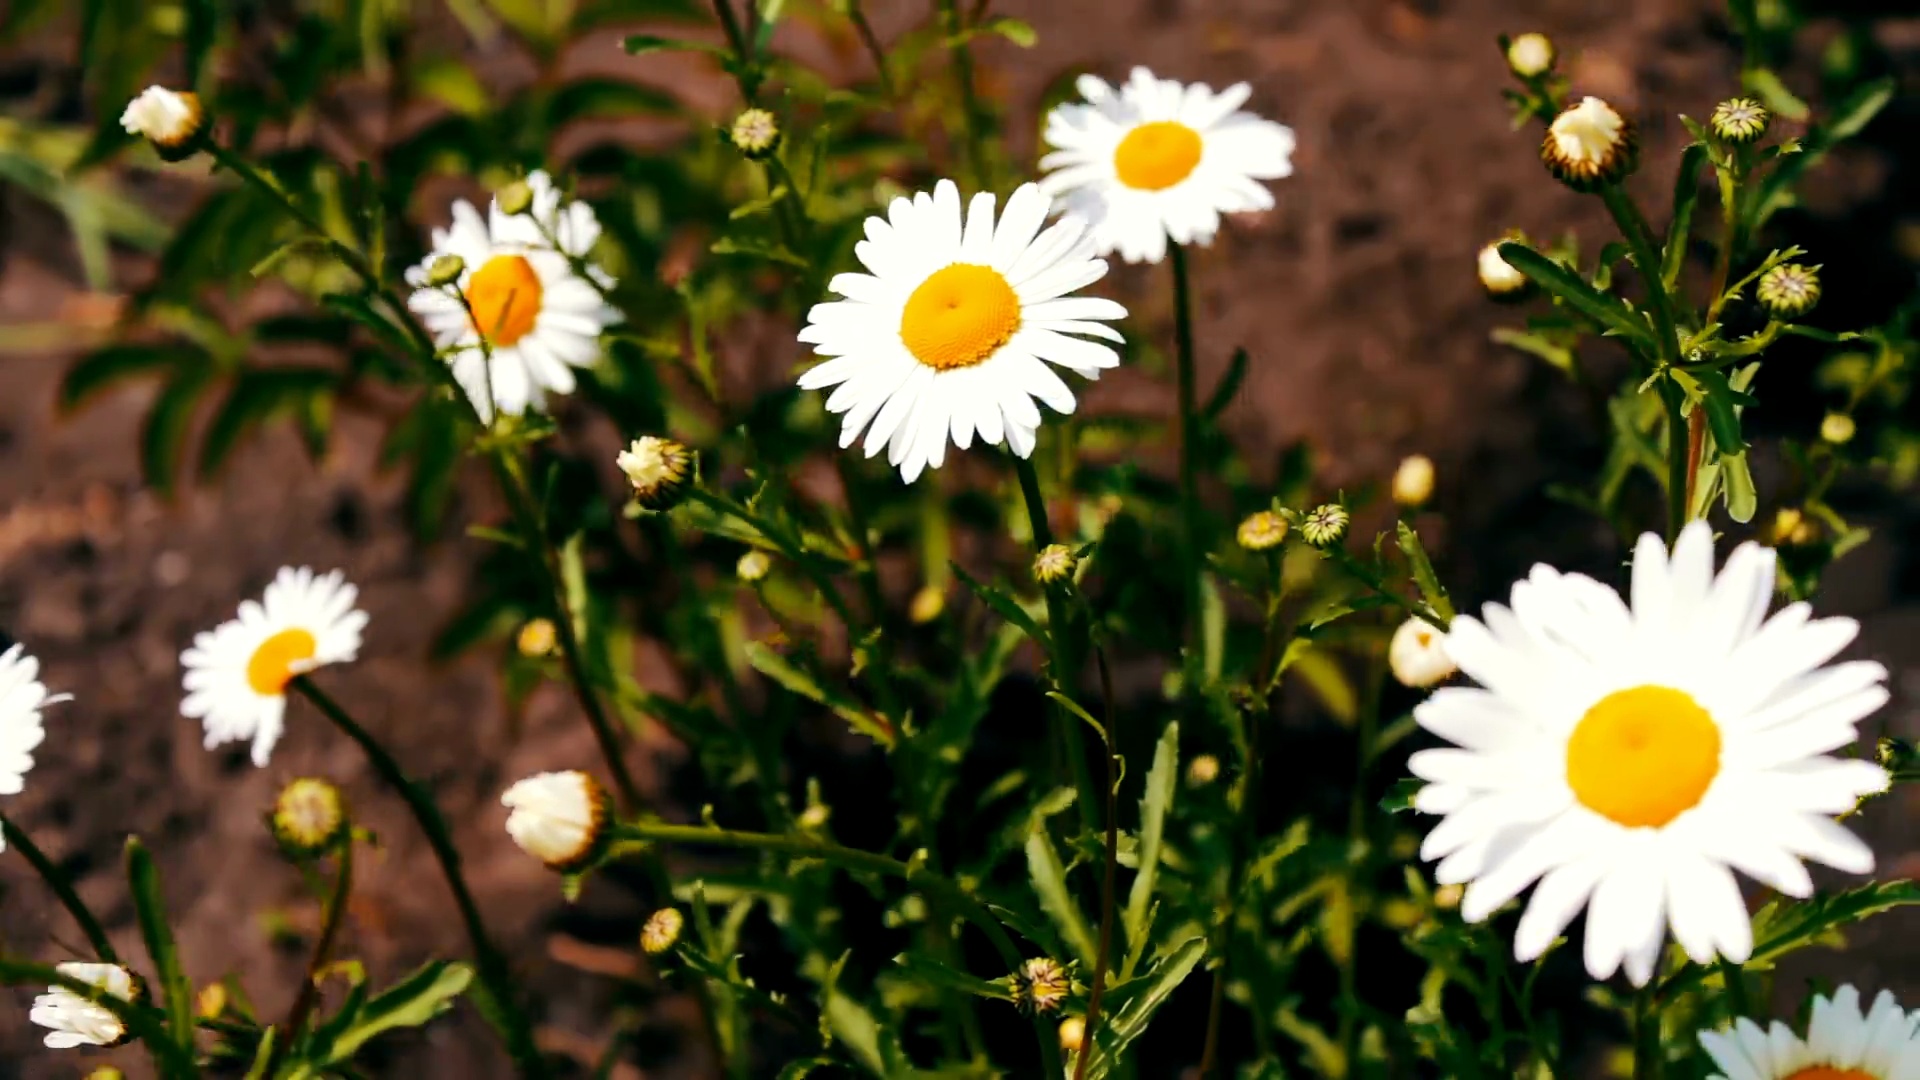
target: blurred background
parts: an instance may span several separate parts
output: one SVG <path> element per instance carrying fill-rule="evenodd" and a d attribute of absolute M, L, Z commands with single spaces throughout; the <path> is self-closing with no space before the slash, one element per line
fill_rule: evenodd
<path fill-rule="evenodd" d="M 168 4 L 90 2 L 78 10 L 0 0 L 0 511 L 0 629 L 42 658 L 47 685 L 78 700 L 53 708 L 27 789 L 4 807 L 69 872 L 118 937 L 136 940 L 119 866 L 121 842 L 135 828 L 156 852 L 194 980 L 240 971 L 264 1010 L 284 1008 L 318 925 L 318 909 L 296 874 L 277 865 L 260 816 L 286 779 L 317 774 L 341 782 L 381 846 L 361 867 L 350 947 L 383 974 L 464 945 L 422 841 L 352 748 L 299 714 L 268 769 L 201 747 L 198 725 L 178 716 L 180 650 L 288 564 L 345 569 L 372 618 L 362 659 L 333 688 L 432 789 L 450 818 L 487 915 L 549 1005 L 540 1037 L 554 1051 L 592 1060 L 620 979 L 632 974 L 630 897 L 596 889 L 568 907 L 550 874 L 509 845 L 496 794 L 521 774 L 593 761 L 593 745 L 562 685 L 548 685 L 509 707 L 493 653 L 437 658 L 485 552 L 463 527 L 499 516 L 482 469 L 449 473 L 435 526 L 422 534 L 414 478 L 382 458 L 386 428 L 405 403 L 371 394 L 333 412 L 334 436 L 316 461 L 293 423 L 259 426 L 206 475 L 189 461 L 170 492 L 150 484 L 156 384 L 120 381 L 66 402 L 62 382 L 73 359 L 112 340 L 125 297 L 176 272 L 153 254 L 209 192 L 204 169 L 136 169 L 110 160 L 52 188 L 31 162 L 72 160 L 92 128 L 123 105 L 76 63 L 87 19 L 167 19 Z M 1603 95 L 1639 122 L 1645 161 L 1634 187 L 1661 207 L 1690 116 L 1738 90 L 1742 49 L 1716 0 L 997 0 L 992 9 L 1028 21 L 1038 43 L 980 39 L 979 84 L 1006 118 L 1012 160 L 1032 163 L 1041 101 L 1066 75 L 1091 70 L 1114 80 L 1139 63 L 1168 78 L 1254 86 L 1250 107 L 1296 129 L 1296 176 L 1276 184 L 1277 209 L 1234 219 L 1195 265 L 1203 385 L 1244 345 L 1253 363 L 1227 424 L 1258 462 L 1304 442 L 1326 488 L 1380 486 L 1403 455 L 1424 452 L 1439 464 L 1434 516 L 1422 526 L 1463 609 L 1478 606 L 1539 559 L 1612 577 L 1620 547 L 1605 523 L 1549 494 L 1592 473 L 1605 446 L 1590 397 L 1545 363 L 1489 340 L 1514 315 L 1487 301 L 1473 272 L 1477 250 L 1512 227 L 1549 239 L 1571 230 L 1595 249 L 1609 234 L 1602 206 L 1546 180 L 1537 161 L 1538 129 L 1512 130 L 1496 34 L 1542 30 L 1559 45 L 1574 92 Z M 1891 106 L 1810 178 L 1804 202 L 1775 226 L 1825 268 L 1826 299 L 1814 322 L 1840 330 L 1887 323 L 1913 295 L 1920 243 L 1920 14 L 1907 3 L 1806 2 L 1784 35 L 1775 68 L 1818 115 L 1851 81 L 1891 71 L 1902 87 Z M 1912 736 L 1920 676 L 1920 554 L 1915 500 L 1882 484 L 1833 496 L 1873 537 L 1829 574 L 1822 605 L 1866 623 L 1860 653 L 1885 660 L 1895 673 L 1885 731 Z M 702 54 L 624 55 L 615 44 L 650 21 L 616 19 L 567 45 L 556 64 L 566 77 L 617 76 L 669 94 L 680 108 L 653 118 L 587 118 L 554 133 L 552 165 L 608 142 L 642 155 L 729 119 L 738 102 L 732 83 Z M 458 107 L 459 87 L 394 110 L 368 78 L 344 81 L 326 107 L 285 139 L 343 157 L 399 139 Z M 1920 915 L 1893 913 L 1798 973 L 1920 995 Z M 1761 506 L 1778 473 L 1765 451 L 1768 436 L 1810 437 L 1833 398 L 1813 377 L 1825 347 L 1774 353 L 1759 390 Z M 414 32 L 468 61 L 482 90 L 501 94 L 538 76 L 510 36 L 476 32 L 461 3 L 413 2 Z M 11 952 L 57 960 L 76 936 L 16 858 L 0 859 L 0 937 Z M 467 1010 L 393 1050 L 392 1074 L 491 1077 L 499 1065 L 480 1023 Z M 716 343 L 728 379 L 771 388 L 802 358 L 783 320 L 740 323 Z M 871 77 L 857 40 L 797 2 L 775 45 L 848 82 Z M 80 1055 L 39 1050 L 22 988 L 0 1002 L 0 1077 L 69 1077 L 85 1071 Z M 640 1076 L 698 1075 L 679 1055 L 690 1003 L 670 994 L 646 1001 Z M 1920 873 L 1912 799 L 1867 818 L 1887 877 Z M 1142 330 L 1169 335 L 1166 284 L 1152 267 L 1118 269 L 1111 284 Z M 1087 391 L 1092 411 L 1171 407 L 1165 382 L 1123 369 Z M 661 734 L 644 747 L 643 787 L 666 806 L 685 750 Z M 421 226 L 444 223 L 448 196 L 484 192 L 480 179 L 426 183 L 412 209 Z M 920 4 L 873 3 L 868 10 L 882 43 L 925 23 Z M 272 86 L 279 68 L 233 51 L 233 78 Z M 227 295 L 236 323 L 275 309 L 273 295 Z M 244 17 L 269 22 L 302 1 L 235 0 Z M 209 411 L 187 409 L 176 419 L 196 446 Z M 1603 373 L 1620 369 L 1601 343 L 1589 359 Z"/>

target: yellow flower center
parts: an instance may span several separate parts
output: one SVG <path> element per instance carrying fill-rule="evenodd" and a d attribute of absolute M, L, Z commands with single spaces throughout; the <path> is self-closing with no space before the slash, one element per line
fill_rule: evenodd
<path fill-rule="evenodd" d="M 1625 827 L 1661 827 L 1700 801 L 1720 768 L 1721 736 L 1714 719 L 1685 692 L 1662 686 L 1648 685 L 1614 692 L 1591 707 L 1571 734 L 1566 751 L 1567 782 L 1578 800 L 1593 811 Z"/>
<path fill-rule="evenodd" d="M 1200 135 L 1188 126 L 1174 121 L 1157 121 L 1138 125 L 1124 137 L 1115 151 L 1114 160 L 1117 176 L 1121 183 L 1131 188 L 1156 191 L 1171 187 L 1187 178 L 1201 160 L 1203 145 Z"/>
<path fill-rule="evenodd" d="M 1817 1065 L 1800 1070 L 1788 1075 L 1784 1080 L 1880 1080 L 1873 1074 L 1863 1070 L 1851 1069 L 1840 1069 L 1824 1065 Z"/>
<path fill-rule="evenodd" d="M 312 658 L 316 651 L 316 640 L 308 630 L 297 628 L 291 628 L 275 634 L 264 641 L 257 647 L 247 665 L 247 680 L 253 690 L 260 695 L 278 695 L 284 693 L 286 685 L 294 675 L 293 665 Z"/>
<path fill-rule="evenodd" d="M 957 262 L 933 273 L 915 289 L 904 307 L 900 328 L 901 339 L 916 359 L 927 366 L 941 371 L 975 365 L 991 357 L 1020 328 L 1022 310 L 1018 296 L 1000 273 L 986 266 Z"/>
<path fill-rule="evenodd" d="M 518 255 L 499 255 L 490 259 L 472 275 L 466 289 L 467 299 L 471 307 L 475 329 L 495 346 L 510 346 L 532 330 L 541 307 L 542 284 L 526 258 Z"/>

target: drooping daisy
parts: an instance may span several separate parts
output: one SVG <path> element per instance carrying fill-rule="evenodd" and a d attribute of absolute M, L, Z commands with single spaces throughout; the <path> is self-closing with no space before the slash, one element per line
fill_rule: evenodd
<path fill-rule="evenodd" d="M 594 286 L 609 287 L 612 282 L 599 267 L 588 268 L 593 282 L 576 273 L 574 261 L 583 260 L 601 232 L 596 218 L 585 203 L 567 201 L 544 173 L 533 173 L 525 181 L 533 196 L 524 214 L 506 214 L 495 201 L 487 220 L 466 200 L 454 203 L 452 228 L 434 230 L 432 250 L 423 262 L 407 271 L 407 282 L 416 288 L 408 302 L 444 354 L 482 421 L 490 424 L 497 414 L 517 415 L 545 407 L 547 394 L 569 394 L 577 384 L 572 369 L 591 366 L 600 356 L 599 334 L 620 317 Z M 433 263 L 443 255 L 456 255 L 464 266 L 449 288 L 430 285 Z"/>
<path fill-rule="evenodd" d="M 29 1014 L 31 1023 L 50 1029 L 43 1042 L 49 1049 L 64 1049 L 82 1046 L 111 1047 L 124 1042 L 128 1035 L 124 1022 L 109 1009 L 64 987 L 52 986 L 43 994 L 36 996 Z M 116 964 L 80 962 L 64 962 L 55 967 L 61 974 L 87 983 L 123 1001 L 136 1002 L 143 1000 L 145 992 L 141 980 L 126 968 Z"/>
<path fill-rule="evenodd" d="M 1262 182 L 1292 175 L 1293 130 L 1240 109 L 1252 92 L 1244 82 L 1216 93 L 1207 86 L 1157 78 L 1144 67 L 1135 67 L 1128 82 L 1117 89 L 1097 77 L 1083 74 L 1076 84 L 1085 102 L 1058 105 L 1048 116 L 1043 138 L 1055 149 L 1041 160 L 1040 168 L 1050 171 L 1039 184 L 1066 209 L 1088 217 L 1101 255 L 1116 250 L 1129 262 L 1158 262 L 1165 256 L 1168 238 L 1178 244 L 1210 244 L 1224 213 L 1270 209 L 1275 200 Z"/>
<path fill-rule="evenodd" d="M 325 665 L 355 660 L 368 615 L 354 608 L 358 590 L 337 571 L 317 576 L 310 568 L 282 568 L 259 602 L 244 600 L 236 618 L 195 636 L 194 645 L 182 653 L 184 697 L 182 715 L 203 720 L 207 749 L 236 740 L 252 740 L 252 761 L 265 767 L 283 729 L 286 685 L 295 677 Z"/>
<path fill-rule="evenodd" d="M 1670 558 L 1658 536 L 1642 536 L 1634 557 L 1630 605 L 1599 581 L 1539 566 L 1512 591 L 1511 607 L 1488 603 L 1481 620 L 1457 617 L 1447 636 L 1447 652 L 1480 687 L 1441 688 L 1415 710 L 1418 724 L 1458 745 L 1415 753 L 1409 767 L 1428 782 L 1414 801 L 1416 809 L 1445 816 L 1424 841 L 1422 858 L 1441 860 L 1435 876 L 1444 884 L 1468 884 L 1461 914 L 1476 923 L 1538 881 L 1515 938 L 1516 958 L 1534 960 L 1585 907 L 1585 962 L 1592 977 L 1606 978 L 1623 965 L 1636 985 L 1651 978 L 1668 927 L 1691 958 L 1746 960 L 1752 947 L 1750 918 L 1731 870 L 1736 869 L 1792 897 L 1813 892 L 1803 858 L 1859 874 L 1874 866 L 1869 847 L 1832 819 L 1889 782 L 1879 765 L 1825 756 L 1855 741 L 1857 723 L 1887 701 L 1882 665 L 1858 660 L 1825 666 L 1858 632 L 1852 619 L 1811 619 L 1808 605 L 1797 602 L 1766 618 L 1774 580 L 1774 552 L 1751 543 L 1740 545 L 1716 578 L 1711 529 L 1699 521 L 1684 529 Z"/>
<path fill-rule="evenodd" d="M 45 686 L 38 680 L 39 662 L 16 644 L 0 655 L 0 795 L 17 794 L 23 790 L 25 776 L 34 766 L 33 752 L 45 738 L 42 713 L 45 706 L 70 699 L 67 695 L 49 695 Z M 4 850 L 4 837 L 0 835 L 0 850 Z"/>
<path fill-rule="evenodd" d="M 1891 992 L 1881 991 L 1868 1012 L 1862 1012 L 1859 992 L 1851 985 L 1842 987 L 1831 997 L 1815 996 L 1805 1040 L 1777 1020 L 1764 1030 L 1752 1020 L 1741 1018 L 1733 1027 L 1699 1034 L 1700 1041 L 1721 1071 L 1711 1080 L 1920 1080 L 1920 1012 L 1910 1014 L 1899 1008 Z"/>
<path fill-rule="evenodd" d="M 847 448 L 866 430 L 865 452 L 871 458 L 884 448 L 907 482 L 943 463 L 948 441 L 965 450 L 977 435 L 986 444 L 1005 442 L 1022 458 L 1031 454 L 1042 418 L 1035 399 L 1062 413 L 1074 411 L 1074 393 L 1049 365 L 1059 365 L 1090 379 L 1119 363 L 1115 349 L 1085 337 L 1124 340 L 1102 321 L 1125 317 L 1125 308 L 1109 299 L 1068 295 L 1105 276 L 1107 264 L 1093 255 L 1083 220 L 1070 215 L 1042 231 L 1049 201 L 1033 183 L 1015 190 L 996 223 L 992 193 L 977 194 L 963 216 L 959 190 L 951 181 L 940 181 L 933 193 L 895 199 L 886 217 L 869 217 L 855 253 L 869 273 L 841 273 L 828 286 L 845 299 L 816 304 L 798 338 L 827 359 L 799 378 L 801 389 L 836 388 L 825 404 L 829 412 L 845 414 L 839 444 Z"/>

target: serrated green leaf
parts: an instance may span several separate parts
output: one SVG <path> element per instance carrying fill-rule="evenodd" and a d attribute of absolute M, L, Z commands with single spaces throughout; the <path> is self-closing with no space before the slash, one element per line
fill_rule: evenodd
<path fill-rule="evenodd" d="M 1754 915 L 1752 927 L 1754 946 L 1749 960 L 1740 967 L 1745 972 L 1769 971 L 1782 957 L 1811 945 L 1838 945 L 1837 932 L 1847 926 L 1896 908 L 1920 905 L 1920 881 L 1902 880 L 1872 883 L 1837 893 L 1823 893 L 1806 900 L 1772 900 Z M 1663 997 L 1697 984 L 1715 969 L 1698 965 L 1688 965 L 1659 987 Z"/>
<path fill-rule="evenodd" d="M 1197 936 L 1188 939 L 1156 960 L 1138 978 L 1113 986 L 1108 995 L 1102 1022 L 1093 1037 L 1093 1047 L 1086 1065 L 1086 1078 L 1100 1080 L 1110 1074 L 1116 1064 L 1124 1060 L 1127 1048 L 1146 1028 L 1153 1015 L 1191 974 L 1206 954 L 1206 938 Z"/>
<path fill-rule="evenodd" d="M 243 371 L 234 381 L 231 389 L 210 423 L 202 447 L 198 468 L 199 477 L 204 481 L 217 473 L 248 428 L 262 426 L 277 413 L 285 411 L 298 412 L 313 396 L 326 394 L 336 383 L 333 372 L 314 368 L 272 368 Z"/>
<path fill-rule="evenodd" d="M 110 345 L 87 354 L 69 367 L 61 383 L 57 397 L 58 407 L 64 410 L 76 409 L 92 396 L 130 378 L 166 369 L 202 367 L 211 364 L 210 360 L 199 348 L 179 343 L 158 345 L 130 344 Z"/>
<path fill-rule="evenodd" d="M 349 1062 L 367 1042 L 382 1034 L 399 1029 L 421 1027 L 448 1010 L 455 999 L 472 984 L 474 973 L 470 966 L 463 963 L 432 961 L 403 980 L 368 1000 L 355 1014 L 351 1023 L 331 1039 L 329 1044 L 316 1052 L 325 1064 L 340 1065 Z"/>
<path fill-rule="evenodd" d="M 978 582 L 956 563 L 949 563 L 953 573 L 977 598 L 1009 623 L 1017 627 L 1045 651 L 1050 654 L 1052 647 L 1048 630 L 1040 625 L 1010 594 L 998 587 Z"/>
<path fill-rule="evenodd" d="M 1699 196 L 1699 174 L 1708 157 L 1708 147 L 1701 142 L 1688 145 L 1683 152 L 1675 183 L 1672 215 L 1664 246 L 1661 273 L 1663 283 L 1669 293 L 1673 292 L 1684 264 L 1689 242 L 1692 218 Z"/>
<path fill-rule="evenodd" d="M 1410 566 L 1416 583 L 1428 607 L 1445 622 L 1450 622 L 1455 614 L 1449 595 L 1439 581 L 1428 555 L 1414 528 L 1402 520 L 1396 527 L 1397 544 Z"/>
<path fill-rule="evenodd" d="M 1647 352 L 1655 351 L 1654 338 L 1645 321 L 1618 299 L 1597 291 L 1576 273 L 1522 243 L 1507 241 L 1500 244 L 1498 250 L 1501 257 L 1544 289 L 1563 300 L 1570 306 Z"/>
<path fill-rule="evenodd" d="M 1074 899 L 1065 879 L 1065 868 L 1042 819 L 1035 822 L 1028 835 L 1025 845 L 1030 881 L 1043 910 L 1057 929 L 1073 957 L 1090 968 L 1093 964 L 1097 949 L 1092 931 Z"/>
<path fill-rule="evenodd" d="M 1138 837 L 1136 874 L 1128 896 L 1123 919 L 1131 952 L 1141 952 L 1149 929 L 1148 914 L 1154 895 L 1166 820 L 1176 795 L 1179 751 L 1179 726 L 1177 722 L 1168 724 L 1157 744 L 1141 801 L 1141 823 Z"/>
<path fill-rule="evenodd" d="M 854 728 L 891 749 L 895 740 L 892 730 L 843 692 L 829 689 L 811 675 L 795 666 L 784 657 L 760 642 L 748 642 L 744 648 L 746 657 L 753 668 L 791 691 L 829 708 Z"/>
<path fill-rule="evenodd" d="M 908 977 L 920 983 L 973 996 L 1004 1001 L 1014 1000 L 1011 990 L 1004 983 L 982 979 L 928 957 L 915 953 L 904 953 L 893 958 L 895 965 Z"/>
<path fill-rule="evenodd" d="M 709 249 L 714 254 L 751 256 L 804 269 L 810 268 L 807 261 L 783 245 L 772 241 L 749 237 L 723 237 L 713 243 Z"/>
<path fill-rule="evenodd" d="M 191 368 L 177 373 L 157 397 L 146 419 L 141 436 L 141 465 L 146 482 L 161 498 L 171 498 L 185 454 L 186 438 L 192 423 L 194 412 L 204 393 L 214 382 L 208 368 Z"/>
<path fill-rule="evenodd" d="M 176 943 L 168 920 L 159 873 L 148 851 L 137 837 L 129 837 L 125 847 L 126 868 L 130 891 L 144 943 L 153 967 L 161 1001 L 168 1017 L 168 1032 L 174 1042 L 184 1049 L 192 1048 L 194 1036 L 193 991 L 182 968 Z"/>

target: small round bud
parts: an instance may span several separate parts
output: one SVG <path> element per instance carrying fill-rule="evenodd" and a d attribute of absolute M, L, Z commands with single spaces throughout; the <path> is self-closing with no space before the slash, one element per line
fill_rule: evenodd
<path fill-rule="evenodd" d="M 345 834 L 348 822 L 344 798 L 337 787 L 325 780 L 316 778 L 298 778 L 287 784 L 277 797 L 271 817 L 271 828 L 276 841 L 290 854 L 302 857 L 315 857 L 331 849 Z"/>
<path fill-rule="evenodd" d="M 738 115 L 729 129 L 729 140 L 746 157 L 753 160 L 761 160 L 771 156 L 778 148 L 781 138 L 777 118 L 768 110 L 757 108 L 749 108 Z"/>
<path fill-rule="evenodd" d="M 685 445 L 670 439 L 653 436 L 644 436 L 632 441 L 630 447 L 618 455 L 616 463 L 631 483 L 636 501 L 642 508 L 652 511 L 666 511 L 678 504 L 694 472 L 694 455 Z"/>
<path fill-rule="evenodd" d="M 1507 63 L 1514 74 L 1524 79 L 1536 78 L 1549 72 L 1557 62 L 1557 50 L 1550 38 L 1541 33 L 1531 32 L 1522 34 L 1510 40 L 1506 52 Z"/>
<path fill-rule="evenodd" d="M 736 575 L 740 581 L 750 584 L 756 583 L 766 578 L 771 569 L 771 558 L 763 551 L 753 549 L 743 554 L 736 563 Z"/>
<path fill-rule="evenodd" d="M 1721 102 L 1711 114 L 1709 126 L 1716 137 L 1730 144 L 1743 145 L 1755 142 L 1766 133 L 1770 120 L 1770 113 L 1761 103 L 1752 98 L 1740 97 Z"/>
<path fill-rule="evenodd" d="M 1077 567 L 1077 560 L 1071 549 L 1065 544 L 1049 544 L 1034 557 L 1032 571 L 1036 582 L 1043 586 L 1052 586 L 1070 581 Z"/>
<path fill-rule="evenodd" d="M 433 288 L 442 288 L 455 284 L 466 270 L 465 262 L 460 256 L 452 254 L 443 254 L 434 258 L 428 266 L 426 280 L 426 286 Z"/>
<path fill-rule="evenodd" d="M 526 181 L 519 180 L 510 183 L 497 191 L 494 196 L 494 203 L 503 214 L 515 216 L 525 213 L 532 205 L 535 193 Z"/>
<path fill-rule="evenodd" d="M 1431 459 L 1423 455 L 1415 454 L 1404 458 L 1397 468 L 1392 481 L 1392 496 L 1395 502 L 1405 507 L 1417 507 L 1424 504 L 1431 498 L 1435 482 L 1435 467 Z"/>
<path fill-rule="evenodd" d="M 61 986 L 49 986 L 46 992 L 35 997 L 29 1015 L 30 1022 L 49 1029 L 44 1041 L 49 1048 L 63 1049 L 81 1046 L 112 1047 L 126 1043 L 132 1035 L 122 1020 L 108 1008 L 87 997 Z M 99 994 L 112 996 L 137 1005 L 146 1003 L 147 991 L 143 980 L 129 969 L 117 964 L 73 961 L 55 965 L 60 974 L 90 985 Z"/>
<path fill-rule="evenodd" d="M 1760 279 L 1756 291 L 1759 302 L 1769 315 L 1776 319 L 1789 320 L 1806 314 L 1816 306 L 1822 293 L 1816 268 L 1793 263 L 1784 263 L 1767 270 Z"/>
<path fill-rule="evenodd" d="M 1058 1025 L 1058 1037 L 1061 1049 L 1070 1053 L 1078 1053 L 1084 1046 L 1086 1027 L 1084 1019 L 1080 1017 L 1067 1017 Z"/>
<path fill-rule="evenodd" d="M 217 982 L 206 985 L 196 996 L 195 1013 L 204 1018 L 218 1018 L 226 1012 L 229 1002 L 229 995 L 225 984 Z"/>
<path fill-rule="evenodd" d="M 1779 510 L 1769 531 L 1773 545 L 1777 547 L 1805 546 L 1819 539 L 1819 525 L 1811 520 L 1798 508 L 1787 507 Z"/>
<path fill-rule="evenodd" d="M 1826 415 L 1822 422 L 1820 430 L 1821 438 L 1827 442 L 1837 445 L 1845 444 L 1853 439 L 1857 430 L 1854 418 L 1844 413 L 1834 412 Z"/>
<path fill-rule="evenodd" d="M 552 655 L 557 645 L 557 628 L 551 620 L 544 618 L 535 618 L 524 624 L 516 636 L 516 648 L 521 655 L 530 659 L 535 659 Z"/>
<path fill-rule="evenodd" d="M 1430 624 L 1417 617 L 1409 617 L 1395 632 L 1390 642 L 1388 652 L 1389 665 L 1396 680 L 1408 687 L 1422 689 L 1432 687 L 1452 675 L 1458 669 L 1445 648 L 1445 635 Z"/>
<path fill-rule="evenodd" d="M 1048 957 L 1035 957 L 1025 961 L 1013 978 L 1013 994 L 1015 1002 L 1028 1012 L 1047 1013 L 1057 1010 L 1071 992 L 1071 979 L 1059 963 Z"/>
<path fill-rule="evenodd" d="M 1326 548 L 1337 544 L 1345 538 L 1350 518 L 1346 508 L 1336 503 L 1322 504 L 1310 512 L 1300 524 L 1301 535 L 1307 543 L 1317 548 Z"/>
<path fill-rule="evenodd" d="M 1477 259 L 1477 270 L 1479 279 L 1486 293 L 1492 298 L 1498 300 L 1509 300 L 1517 298 L 1529 291 L 1531 279 L 1510 264 L 1500 255 L 1497 243 L 1490 243 L 1480 249 Z"/>
<path fill-rule="evenodd" d="M 1211 754 L 1202 754 L 1194 758 L 1189 762 L 1186 775 L 1187 783 L 1194 787 L 1201 787 L 1212 783 L 1220 776 L 1221 764 L 1218 758 Z"/>
<path fill-rule="evenodd" d="M 796 819 L 797 823 L 801 828 L 809 830 L 817 830 L 825 826 L 831 815 L 831 809 L 823 804 L 815 803 L 808 806 Z"/>
<path fill-rule="evenodd" d="M 930 623 L 938 619 L 944 611 L 945 599 L 945 590 L 930 584 L 917 591 L 910 604 L 909 615 L 911 622 L 920 625 Z"/>
<path fill-rule="evenodd" d="M 660 955 L 673 948 L 678 941 L 684 925 L 684 916 L 677 908 L 669 907 L 655 911 L 648 919 L 641 930 L 640 943 L 643 951 L 650 955 Z"/>
<path fill-rule="evenodd" d="M 1236 531 L 1236 541 L 1243 548 L 1250 551 L 1261 552 L 1273 549 L 1283 542 L 1289 529 L 1286 519 L 1271 510 L 1255 512 L 1242 521 Z"/>
<path fill-rule="evenodd" d="M 128 104 L 121 117 L 122 128 L 128 133 L 148 139 L 162 159 L 171 162 L 183 160 L 198 151 L 203 144 L 209 128 L 204 108 L 197 94 L 186 91 L 174 91 L 158 86 L 150 86 Z"/>
<path fill-rule="evenodd" d="M 500 802 L 511 810 L 506 825 L 510 837 L 520 848 L 558 872 L 572 872 L 586 868 L 598 857 L 610 836 L 608 798 L 603 788 L 590 775 L 577 771 L 539 773 L 515 783 L 503 794 Z"/>
<path fill-rule="evenodd" d="M 1433 895 L 1433 901 L 1436 907 L 1442 910 L 1452 910 L 1458 907 L 1464 894 L 1464 887 L 1459 884 L 1448 884 L 1436 889 Z"/>
<path fill-rule="evenodd" d="M 1542 144 L 1542 160 L 1550 172 L 1564 183 L 1578 191 L 1593 191 L 1620 180 L 1633 171 L 1637 163 L 1637 141 L 1632 124 L 1606 102 L 1588 95 L 1580 102 L 1565 109 L 1552 122 Z"/>

